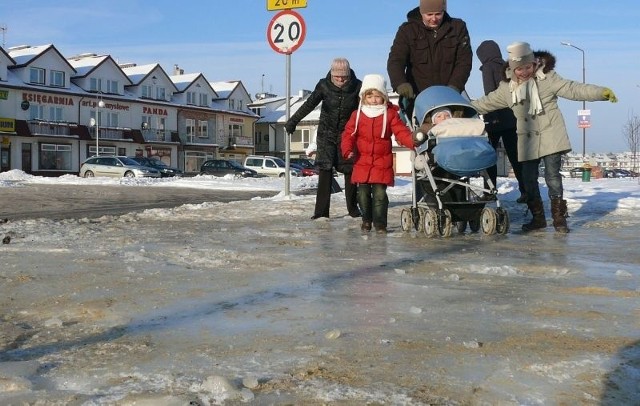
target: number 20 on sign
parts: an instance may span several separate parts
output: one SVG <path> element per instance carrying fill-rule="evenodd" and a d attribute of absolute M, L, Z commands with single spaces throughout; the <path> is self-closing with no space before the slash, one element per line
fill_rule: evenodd
<path fill-rule="evenodd" d="M 306 29 L 304 21 L 301 15 L 291 10 L 283 10 L 274 16 L 270 22 L 267 31 L 267 38 L 272 49 L 279 53 L 286 54 L 291 54 L 302 45 L 306 34 Z"/>

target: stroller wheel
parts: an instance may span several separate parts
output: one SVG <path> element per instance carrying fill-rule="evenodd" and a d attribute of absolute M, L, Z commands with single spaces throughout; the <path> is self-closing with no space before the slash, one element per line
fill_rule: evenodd
<path fill-rule="evenodd" d="M 501 207 L 496 209 L 497 218 L 497 222 L 496 229 L 497 233 L 504 235 L 509 231 L 510 221 L 508 213 L 504 208 Z"/>
<path fill-rule="evenodd" d="M 437 218 L 436 212 L 430 208 L 425 208 L 423 217 L 421 216 L 422 229 L 427 238 L 431 238 L 435 236 L 437 231 L 438 231 Z"/>
<path fill-rule="evenodd" d="M 495 234 L 496 231 L 497 221 L 496 211 L 492 208 L 486 207 L 482 210 L 481 219 L 481 224 L 482 230 L 484 234 L 489 235 Z"/>
<path fill-rule="evenodd" d="M 451 237 L 452 233 L 452 216 L 450 210 L 444 209 L 440 211 L 438 218 L 438 231 L 441 237 L 447 238 Z"/>
<path fill-rule="evenodd" d="M 404 208 L 401 212 L 401 228 L 403 232 L 409 232 L 414 225 L 413 219 L 412 210 L 411 208 Z"/>
<path fill-rule="evenodd" d="M 465 221 L 458 221 L 457 223 L 456 221 L 456 226 L 458 233 L 462 234 L 465 233 L 465 232 L 467 228 L 467 222 Z"/>

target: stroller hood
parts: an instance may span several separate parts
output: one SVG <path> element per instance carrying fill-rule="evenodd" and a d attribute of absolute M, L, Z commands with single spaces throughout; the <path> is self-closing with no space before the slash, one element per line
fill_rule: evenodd
<path fill-rule="evenodd" d="M 414 118 L 413 122 L 419 126 L 423 123 L 427 115 L 434 110 L 443 107 L 449 108 L 458 106 L 463 108 L 463 117 L 470 118 L 477 116 L 477 112 L 473 107 L 468 100 L 455 90 L 447 86 L 432 86 L 419 93 L 415 100 L 415 105 L 413 113 Z"/>

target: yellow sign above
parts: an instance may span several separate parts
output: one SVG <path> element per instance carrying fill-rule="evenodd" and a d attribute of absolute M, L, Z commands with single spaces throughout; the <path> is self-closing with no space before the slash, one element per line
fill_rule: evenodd
<path fill-rule="evenodd" d="M 267 0 L 267 10 L 270 11 L 291 9 L 298 8 L 307 8 L 307 0 Z"/>

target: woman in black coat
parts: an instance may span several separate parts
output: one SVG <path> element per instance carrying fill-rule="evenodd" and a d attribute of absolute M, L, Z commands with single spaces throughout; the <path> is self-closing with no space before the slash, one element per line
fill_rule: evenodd
<path fill-rule="evenodd" d="M 361 82 L 350 67 L 348 60 L 341 58 L 335 58 L 332 63 L 330 71 L 325 78 L 319 80 L 314 90 L 304 103 L 290 118 L 285 125 L 285 129 L 290 134 L 294 132 L 298 123 L 318 106 L 322 103 L 316 138 L 317 150 L 308 152 L 316 155 L 315 162 L 319 172 L 318 186 L 314 214 L 311 218 L 329 217 L 333 168 L 344 174 L 346 203 L 349 214 L 353 217 L 360 217 L 360 212 L 357 205 L 357 187 L 351 184 L 350 178 L 353 164 L 352 160 L 344 160 L 340 155 L 341 134 L 352 112 L 358 108 Z"/>

